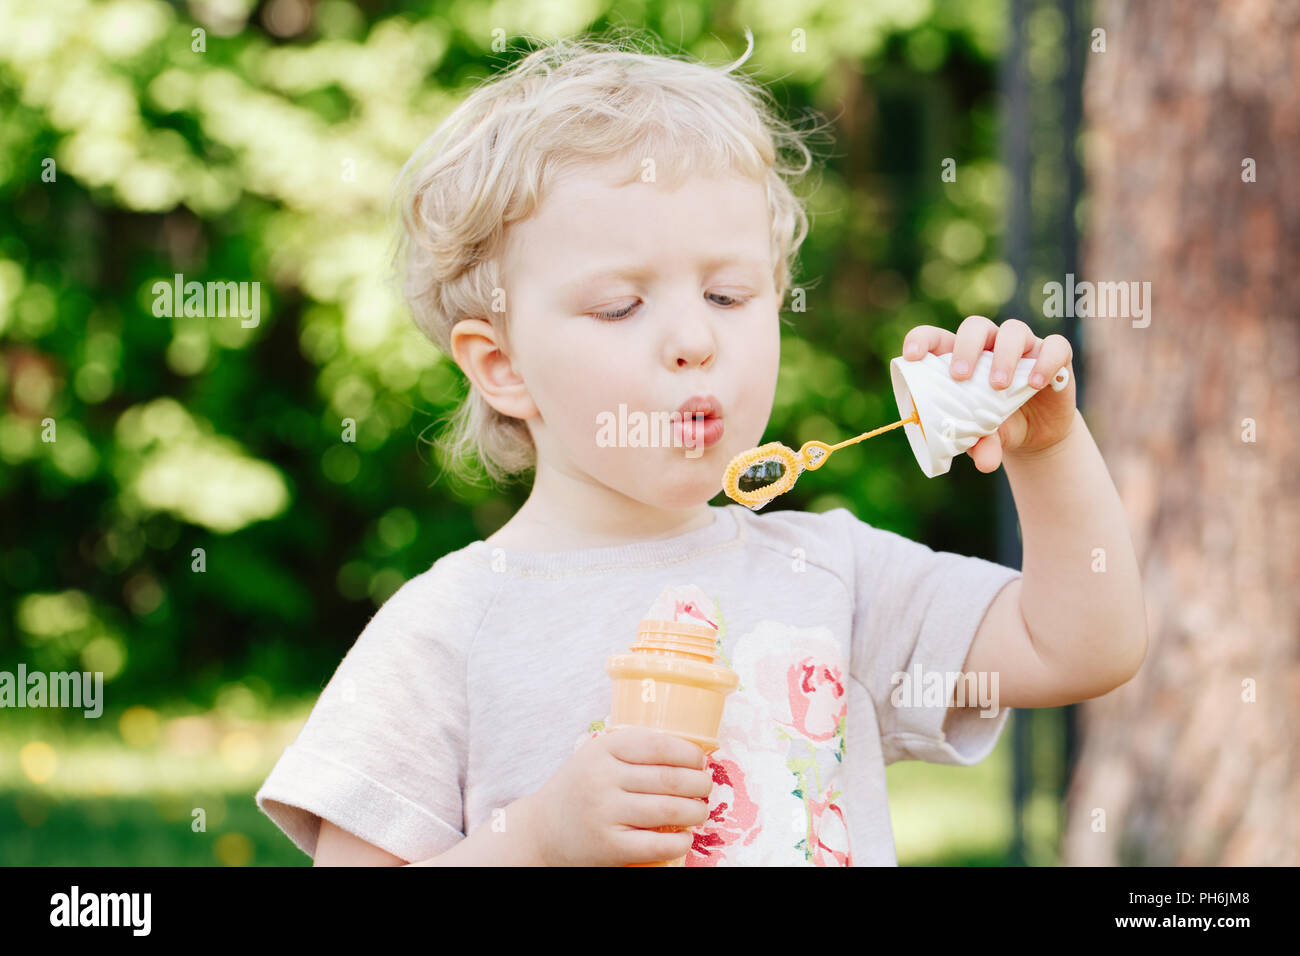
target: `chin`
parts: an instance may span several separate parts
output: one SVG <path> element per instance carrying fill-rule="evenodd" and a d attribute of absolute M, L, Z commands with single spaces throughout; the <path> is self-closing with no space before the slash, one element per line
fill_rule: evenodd
<path fill-rule="evenodd" d="M 704 481 L 696 478 L 659 486 L 652 491 L 653 502 L 656 506 L 667 509 L 685 509 L 696 508 L 708 502 L 721 492 L 721 478 L 720 474 Z"/>
<path fill-rule="evenodd" d="M 720 479 L 713 483 L 716 487 L 710 487 L 711 482 L 696 478 L 685 480 L 660 475 L 657 481 L 647 484 L 642 476 L 638 476 L 641 480 L 611 486 L 619 489 L 627 496 L 652 507 L 665 510 L 688 510 L 707 503 L 721 491 Z"/>

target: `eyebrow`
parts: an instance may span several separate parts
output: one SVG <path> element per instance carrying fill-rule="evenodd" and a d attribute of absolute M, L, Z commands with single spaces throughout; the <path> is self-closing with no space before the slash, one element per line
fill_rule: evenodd
<path fill-rule="evenodd" d="M 567 288 L 575 289 L 602 281 L 621 278 L 643 279 L 653 275 L 654 269 L 643 266 L 629 266 L 625 267 L 611 267 L 580 276 L 566 283 Z M 762 270 L 770 267 L 767 262 L 747 256 L 725 255 L 713 255 L 700 261 L 700 265 L 706 270 L 711 270 L 728 265 L 737 265 Z"/>

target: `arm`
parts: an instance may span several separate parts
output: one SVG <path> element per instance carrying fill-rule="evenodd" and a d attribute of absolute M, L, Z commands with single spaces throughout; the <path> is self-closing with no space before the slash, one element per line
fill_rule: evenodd
<path fill-rule="evenodd" d="M 1131 679 L 1144 659 L 1147 643 L 1146 614 L 1138 566 L 1123 508 L 1103 459 L 1080 413 L 1076 410 L 1065 437 L 1045 450 L 1024 452 L 1006 451 L 1003 458 L 1019 515 L 1023 545 L 1023 578 L 1004 587 L 987 612 L 974 639 L 965 664 L 965 671 L 998 671 L 1000 703 L 1009 707 L 1053 707 L 1101 695 Z"/>
<path fill-rule="evenodd" d="M 955 380 L 969 379 L 982 350 L 993 350 L 988 386 L 1006 389 L 1022 356 L 1036 358 L 1029 381 L 1038 391 L 996 430 L 968 449 L 977 469 L 988 474 L 1004 463 L 1018 512 L 1024 551 L 1022 578 L 1005 586 L 987 610 L 973 640 L 963 669 L 997 674 L 999 704 L 1009 707 L 1057 706 L 1101 695 L 1131 679 L 1147 653 L 1147 622 L 1139 569 L 1121 500 L 1095 442 L 1075 404 L 1075 375 L 1061 392 L 1044 387 L 1060 368 L 1070 366 L 1073 349 L 1060 334 L 1038 339 L 1025 323 L 1012 318 L 999 327 L 983 316 L 969 316 L 954 333 L 926 325 L 915 328 L 905 338 L 904 355 L 917 360 L 928 351 L 953 353 L 950 370 Z"/>
<path fill-rule="evenodd" d="M 528 820 L 529 799 L 525 797 L 507 806 L 503 815 L 507 825 L 505 831 L 493 832 L 491 820 L 486 821 L 460 842 L 442 853 L 425 860 L 408 863 L 322 818 L 313 866 L 538 866 L 543 865 L 535 850 Z"/>

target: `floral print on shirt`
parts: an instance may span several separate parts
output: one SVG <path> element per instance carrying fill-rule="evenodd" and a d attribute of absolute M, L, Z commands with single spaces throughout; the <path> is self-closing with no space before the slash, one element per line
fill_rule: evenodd
<path fill-rule="evenodd" d="M 720 747 L 709 756 L 708 768 L 714 778 L 707 821 L 694 829 L 694 841 L 685 861 L 686 866 L 747 865 L 851 866 L 851 855 L 844 796 L 840 786 L 846 741 L 847 673 L 840 647 L 827 627 L 802 627 L 764 619 L 742 635 L 730 637 L 723 611 L 714 597 L 712 622 L 717 622 L 717 659 L 740 675 L 739 686 L 727 698 L 719 733 Z M 608 731 L 609 714 L 578 736 L 574 749 Z"/>

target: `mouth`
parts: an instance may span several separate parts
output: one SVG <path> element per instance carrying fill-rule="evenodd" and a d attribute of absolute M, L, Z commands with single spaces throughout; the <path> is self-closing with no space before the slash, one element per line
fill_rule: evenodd
<path fill-rule="evenodd" d="M 721 439 L 724 429 L 721 404 L 713 394 L 703 396 L 693 396 L 685 401 L 677 410 L 678 420 L 674 421 L 673 428 L 676 435 L 685 446 L 692 449 L 712 447 Z"/>
<path fill-rule="evenodd" d="M 702 396 L 691 396 L 677 409 L 677 413 L 684 419 L 699 419 L 722 418 L 722 409 L 721 404 L 716 397 L 710 394 Z"/>

